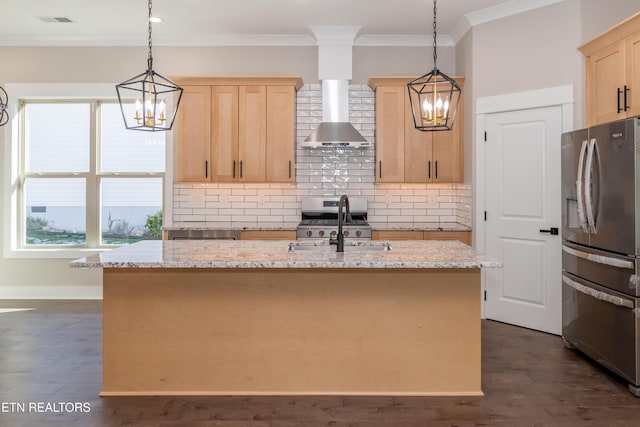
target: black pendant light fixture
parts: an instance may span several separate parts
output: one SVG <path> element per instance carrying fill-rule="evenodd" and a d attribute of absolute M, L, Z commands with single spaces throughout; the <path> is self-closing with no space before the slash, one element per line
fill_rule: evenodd
<path fill-rule="evenodd" d="M 119 102 L 126 128 L 134 130 L 153 131 L 166 131 L 172 128 L 182 95 L 183 89 L 168 79 L 155 72 L 153 68 L 152 47 L 152 1 L 148 0 L 148 55 L 146 71 L 116 86 Z"/>
<path fill-rule="evenodd" d="M 5 90 L 1 87 L 0 88 L 0 126 L 2 126 L 6 124 L 9 120 L 8 107 L 8 96 Z"/>
<path fill-rule="evenodd" d="M 415 128 L 422 131 L 434 131 L 451 130 L 455 120 L 461 93 L 461 89 L 455 80 L 438 70 L 437 63 L 437 27 L 436 23 L 437 5 L 437 0 L 433 0 L 433 62 L 434 66 L 432 71 L 414 80 L 407 85 Z"/>

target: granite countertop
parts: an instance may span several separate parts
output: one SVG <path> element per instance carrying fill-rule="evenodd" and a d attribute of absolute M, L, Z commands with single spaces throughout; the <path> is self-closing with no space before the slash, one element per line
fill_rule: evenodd
<path fill-rule="evenodd" d="M 163 229 L 168 231 L 181 230 L 235 230 L 270 231 L 286 231 L 295 230 L 299 223 L 297 222 L 274 223 L 262 222 L 248 223 L 240 222 L 192 222 L 186 223 L 182 223 L 164 226 Z M 373 230 L 390 231 L 400 230 L 405 231 L 471 231 L 471 227 L 456 223 L 422 222 L 378 223 L 370 223 Z"/>
<path fill-rule="evenodd" d="M 456 241 L 345 241 L 345 253 L 335 253 L 335 246 L 328 246 L 328 239 L 322 240 L 284 241 L 192 240 L 156 240 L 144 241 L 103 252 L 99 254 L 73 261 L 69 265 L 75 268 L 351 268 L 355 269 L 374 268 L 466 268 L 501 267 L 501 263 L 490 257 L 479 254 L 471 247 Z M 390 245 L 391 250 L 380 250 L 382 245 Z M 290 250 L 288 245 L 296 245 L 298 249 Z M 378 246 L 372 250 L 371 246 Z"/>
<path fill-rule="evenodd" d="M 181 222 L 183 223 L 163 226 L 163 230 L 169 231 L 180 230 L 240 230 L 263 231 L 288 231 L 295 230 L 299 223 L 300 222 L 276 222 L 272 223 L 268 222 L 188 222 Z"/>
<path fill-rule="evenodd" d="M 428 222 L 409 222 L 387 223 L 381 223 L 369 222 L 373 230 L 386 231 L 472 231 L 471 227 L 456 223 Z"/>

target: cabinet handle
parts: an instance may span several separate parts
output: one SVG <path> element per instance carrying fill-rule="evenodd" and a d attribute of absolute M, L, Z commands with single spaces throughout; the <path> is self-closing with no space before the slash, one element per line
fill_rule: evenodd
<path fill-rule="evenodd" d="M 436 159 L 435 164 L 435 179 L 438 179 L 438 162 Z"/>
<path fill-rule="evenodd" d="M 234 159 L 233 164 L 233 168 L 232 166 L 233 172 L 233 173 L 232 177 L 235 178 L 236 176 L 236 162 Z"/>
<path fill-rule="evenodd" d="M 292 173 L 291 166 L 292 163 L 290 159 L 288 162 L 288 175 L 290 179 L 292 175 L 290 174 Z"/>
<path fill-rule="evenodd" d="M 205 163 L 205 178 L 208 178 L 208 160 L 206 160 Z"/>
<path fill-rule="evenodd" d="M 241 180 L 243 176 L 243 162 L 244 161 L 240 160 L 240 176 Z"/>
<path fill-rule="evenodd" d="M 617 88 L 617 113 L 619 113 L 622 111 L 621 104 L 621 98 L 622 90 L 619 88 Z"/>
<path fill-rule="evenodd" d="M 428 178 L 431 179 L 431 162 L 429 159 L 428 164 Z"/>
<path fill-rule="evenodd" d="M 629 89 L 627 85 L 625 85 L 624 88 L 624 110 L 625 112 L 630 108 L 627 103 L 628 99 L 627 95 L 630 89 Z"/>
<path fill-rule="evenodd" d="M 382 162 L 380 159 L 379 164 L 379 177 L 381 180 L 382 176 Z"/>

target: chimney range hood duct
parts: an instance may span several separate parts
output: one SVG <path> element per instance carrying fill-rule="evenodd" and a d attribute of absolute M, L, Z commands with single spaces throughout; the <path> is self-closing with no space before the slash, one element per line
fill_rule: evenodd
<path fill-rule="evenodd" d="M 356 34 L 360 27 L 311 27 L 318 41 L 319 51 L 319 77 L 322 81 L 323 121 L 316 128 L 301 144 L 302 147 L 352 147 L 363 148 L 370 147 L 371 143 L 359 133 L 349 121 L 348 107 L 349 103 L 349 81 L 351 77 L 351 61 L 353 41 Z"/>

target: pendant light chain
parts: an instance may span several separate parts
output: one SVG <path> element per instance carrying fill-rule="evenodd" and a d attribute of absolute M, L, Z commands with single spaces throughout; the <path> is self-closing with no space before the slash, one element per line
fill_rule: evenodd
<path fill-rule="evenodd" d="M 437 37 L 437 27 L 436 23 L 437 5 L 436 7 L 437 0 L 434 0 L 433 5 L 433 55 L 434 69 L 437 70 L 437 41 L 436 43 Z"/>
<path fill-rule="evenodd" d="M 413 120 L 415 128 L 421 131 L 452 131 L 460 100 L 461 92 L 461 87 L 454 79 L 439 71 L 437 64 L 437 0 L 433 0 L 433 69 L 428 73 L 409 82 L 407 87 Z"/>
<path fill-rule="evenodd" d="M 152 16 L 152 0 L 149 0 L 148 3 L 148 68 L 150 71 L 153 67 L 152 66 L 153 59 L 152 58 L 152 24 L 151 20 Z"/>
<path fill-rule="evenodd" d="M 164 131 L 171 130 L 182 98 L 183 89 L 172 81 L 155 72 L 153 68 L 152 45 L 152 0 L 147 0 L 148 6 L 148 47 L 147 70 L 117 85 L 116 89 L 125 127 L 132 130 L 151 131 Z"/>

